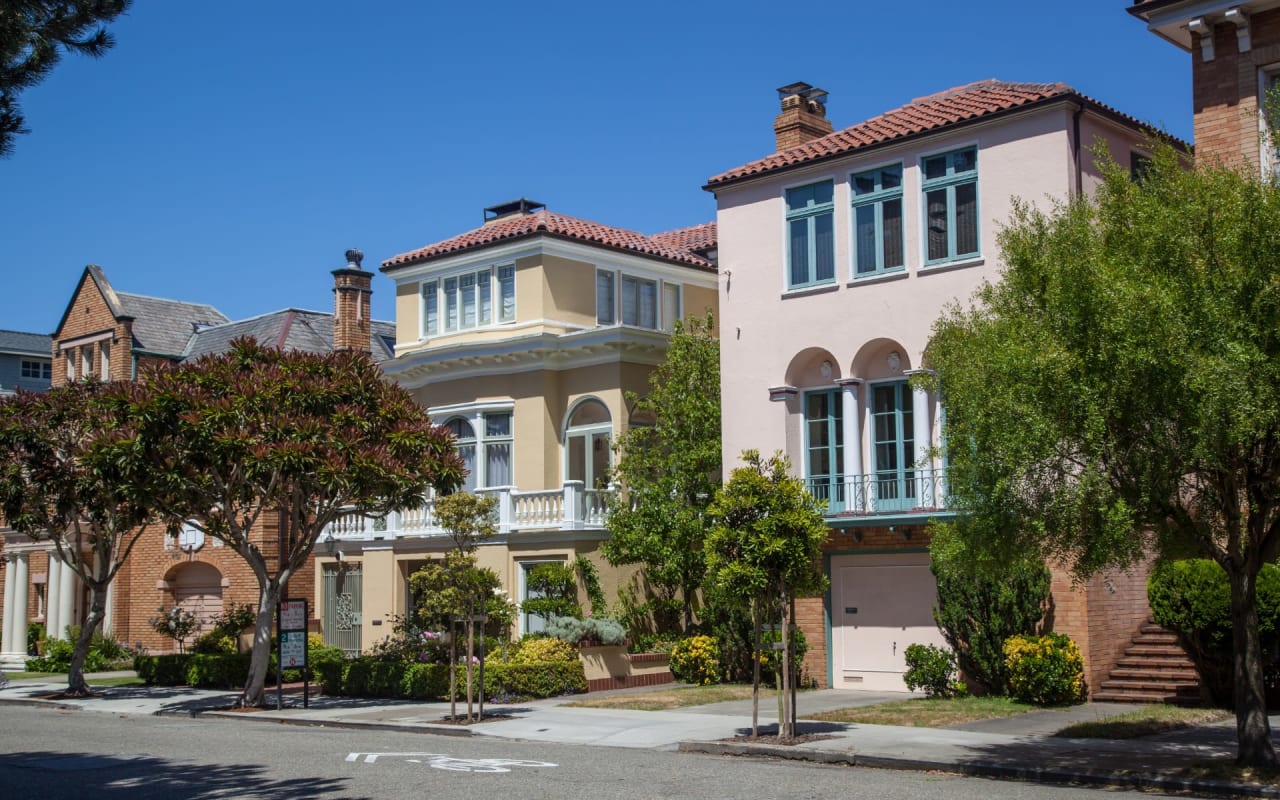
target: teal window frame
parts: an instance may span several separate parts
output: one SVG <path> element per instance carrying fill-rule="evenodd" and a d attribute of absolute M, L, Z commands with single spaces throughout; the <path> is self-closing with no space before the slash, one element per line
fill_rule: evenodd
<path fill-rule="evenodd" d="M 786 213 L 785 222 L 786 276 L 788 289 L 802 289 L 836 282 L 834 215 L 834 181 L 828 180 L 786 189 L 785 193 Z M 799 264 L 794 231 L 804 230 L 804 253 Z M 825 225 L 828 244 L 824 246 L 818 243 Z M 820 274 L 821 262 L 825 256 L 825 274 Z"/>
<path fill-rule="evenodd" d="M 842 505 L 846 477 L 844 473 L 843 408 L 843 397 L 840 389 L 821 389 L 803 393 L 804 437 L 804 461 L 805 475 L 810 493 L 821 500 L 827 501 L 830 507 L 839 509 Z M 821 416 L 811 413 L 814 409 L 814 400 L 825 399 L 827 412 Z M 820 454 L 825 458 L 827 470 L 815 472 L 815 456 Z M 826 441 L 816 441 L 820 438 Z"/>
<path fill-rule="evenodd" d="M 850 186 L 852 215 L 851 230 L 853 278 L 857 279 L 904 271 L 906 267 L 905 249 L 904 196 L 902 183 L 903 165 L 899 163 L 857 173 L 850 176 Z M 871 247 L 871 267 L 866 268 L 860 263 L 865 252 L 860 237 L 859 216 L 869 212 L 874 229 L 874 242 Z M 897 209 L 896 260 L 892 248 L 886 248 L 892 233 L 886 230 L 886 210 L 896 201 Z M 868 182 L 871 186 L 864 192 L 858 187 Z M 892 259 L 897 263 L 886 263 Z"/>
<path fill-rule="evenodd" d="M 923 156 L 920 161 L 922 212 L 924 228 L 924 264 L 927 266 L 977 258 L 981 256 L 981 231 L 978 188 L 978 159 L 976 146 L 969 146 L 947 152 Z M 945 254 L 932 256 L 930 251 L 933 232 L 928 196 L 936 192 L 942 192 L 945 199 Z M 972 214 L 973 248 L 960 251 L 961 227 L 960 211 L 957 195 L 972 190 Z M 938 159 L 943 160 L 943 173 L 930 178 L 926 177 L 928 165 Z M 963 160 L 967 158 L 970 166 L 964 167 Z"/>
<path fill-rule="evenodd" d="M 870 445 L 875 505 L 877 511 L 904 510 L 916 506 L 916 479 L 914 428 L 914 396 L 908 380 L 872 383 L 867 394 L 871 420 Z M 882 392 L 887 390 L 893 392 L 890 407 L 882 410 L 879 402 Z M 886 431 L 886 425 L 893 429 Z"/>

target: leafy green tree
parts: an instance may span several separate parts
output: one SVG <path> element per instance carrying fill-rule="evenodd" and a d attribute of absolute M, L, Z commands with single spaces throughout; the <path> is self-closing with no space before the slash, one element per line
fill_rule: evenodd
<path fill-rule="evenodd" d="M 378 515 L 419 505 L 428 490 L 448 491 L 460 484 L 464 469 L 447 432 L 433 424 L 407 391 L 388 383 L 368 355 L 354 353 L 314 354 L 274 350 L 241 338 L 227 352 L 144 373 L 140 379 L 147 435 L 159 443 L 163 458 L 149 473 L 173 526 L 185 520 L 235 550 L 251 568 L 259 588 L 251 663 L 240 706 L 262 705 L 274 611 L 290 578 L 306 561 L 323 529 L 343 514 L 354 512 Z"/>
<path fill-rule="evenodd" d="M 28 132 L 16 98 L 21 91 L 37 84 L 49 75 L 65 51 L 98 58 L 114 45 L 114 39 L 104 26 L 128 9 L 132 0 L 7 0 L 0 9 L 0 158 L 12 154 L 15 136 Z"/>
<path fill-rule="evenodd" d="M 611 565 L 642 564 L 647 583 L 660 594 L 660 603 L 680 606 L 686 631 L 693 625 L 695 597 L 705 575 L 704 516 L 720 484 L 721 454 L 720 421 L 719 342 L 713 335 L 714 321 L 710 316 L 676 323 L 665 362 L 650 375 L 650 392 L 646 397 L 627 396 L 634 408 L 633 419 L 650 420 L 653 424 L 633 424 L 617 443 L 619 458 L 613 474 L 620 489 L 610 497 L 608 508 L 611 537 L 601 548 Z"/>
<path fill-rule="evenodd" d="M 944 526 L 936 526 L 930 547 L 931 569 L 936 579 L 938 602 L 933 615 L 967 680 L 980 685 L 990 692 L 1003 695 L 1008 693 L 1010 673 L 1003 652 L 1004 641 L 1015 634 L 1037 634 L 1049 599 L 1051 574 L 1042 561 L 1033 557 L 1012 559 L 997 570 L 987 570 L 974 563 L 963 543 Z"/>
<path fill-rule="evenodd" d="M 1044 212 L 1020 203 L 999 239 L 1006 267 L 999 283 L 983 287 L 971 308 L 952 307 L 938 322 L 926 355 L 946 400 L 950 492 L 961 516 L 955 528 L 975 558 L 1028 551 L 1069 561 L 1079 576 L 1134 563 L 1145 553 L 1202 555 L 1221 564 L 1231 585 L 1238 764 L 1273 767 L 1277 764 L 1265 709 L 1256 591 L 1259 569 L 1280 553 L 1280 211 L 1280 186 L 1215 164 L 1184 170 L 1179 153 L 1163 144 L 1154 147 L 1152 166 L 1139 184 L 1121 166 L 1102 158 L 1103 179 L 1094 199 L 1077 198 Z"/>
<path fill-rule="evenodd" d="M 823 593 L 828 585 L 820 566 L 821 548 L 827 533 L 820 502 L 807 493 L 801 480 L 791 475 L 789 460 L 780 452 L 764 460 L 756 450 L 747 450 L 742 456 L 745 466 L 734 469 L 727 484 L 716 495 L 707 514 L 712 527 L 706 538 L 707 588 L 717 602 L 749 604 L 755 633 L 755 650 L 753 676 L 753 736 L 758 733 L 758 703 L 763 615 L 767 608 L 780 609 L 782 630 L 791 631 L 795 623 L 794 599 Z M 795 707 L 789 692 L 794 683 L 794 665 L 790 653 L 794 637 L 782 637 L 782 680 L 784 711 L 779 733 L 784 740 L 795 735 Z"/>
<path fill-rule="evenodd" d="M 89 590 L 89 609 L 75 642 L 68 674 L 68 695 L 77 696 L 92 694 L 82 674 L 93 636 L 105 618 L 108 588 L 149 523 L 157 519 L 157 500 L 144 479 L 152 467 L 152 454 L 140 437 L 134 402 L 136 391 L 130 385 L 77 382 L 40 394 L 21 393 L 0 402 L 0 514 L 14 530 L 53 544 L 58 558 L 69 566 Z"/>
<path fill-rule="evenodd" d="M 554 617 L 582 617 L 582 611 L 577 599 L 577 583 L 574 569 L 562 563 L 546 562 L 532 568 L 525 579 L 529 597 L 521 603 L 521 611 L 537 616 L 548 622 Z"/>

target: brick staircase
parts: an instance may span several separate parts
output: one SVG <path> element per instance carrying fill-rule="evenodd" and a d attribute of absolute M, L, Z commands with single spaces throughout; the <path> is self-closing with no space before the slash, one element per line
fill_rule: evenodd
<path fill-rule="evenodd" d="M 1199 680 L 1192 663 L 1178 644 L 1174 634 L 1148 620 L 1133 639 L 1125 654 L 1091 698 L 1096 701 L 1142 703 L 1198 704 L 1200 700 Z"/>

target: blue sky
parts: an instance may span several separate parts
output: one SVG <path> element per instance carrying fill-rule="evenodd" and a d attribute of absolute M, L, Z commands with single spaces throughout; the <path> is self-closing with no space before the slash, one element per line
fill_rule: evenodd
<path fill-rule="evenodd" d="M 475 2 L 223 2 L 212 4 L 137 0 L 130 14 L 112 26 L 118 45 L 100 61 L 68 56 L 46 81 L 20 96 L 31 132 L 0 165 L 0 242 L 3 250 L 0 328 L 52 332 L 86 263 L 101 264 L 117 290 L 211 303 L 233 319 L 290 306 L 331 311 L 332 271 L 350 246 L 362 248 L 369 269 L 391 256 L 477 227 L 484 207 L 525 195 L 561 212 L 650 233 L 714 219 L 714 197 L 700 189 L 708 176 L 772 152 L 778 86 L 801 80 L 829 90 L 828 116 L 839 129 L 928 94 L 975 80 L 1058 81 L 1188 140 L 1191 136 L 1190 56 L 1149 33 L 1120 0 L 1043 4 L 1015 1 L 789 4 L 773 2 Z M 374 316 L 392 320 L 392 282 L 379 274 L 374 281 Z"/>

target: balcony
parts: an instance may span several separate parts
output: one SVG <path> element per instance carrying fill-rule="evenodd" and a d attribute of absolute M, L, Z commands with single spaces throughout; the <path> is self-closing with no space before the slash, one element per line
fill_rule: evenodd
<path fill-rule="evenodd" d="M 498 502 L 496 513 L 499 534 L 558 531 L 604 530 L 606 490 L 585 489 L 582 481 L 567 481 L 561 489 L 540 491 L 520 491 L 510 486 L 476 490 L 478 494 L 494 496 Z M 331 536 L 334 541 L 363 541 L 445 536 L 446 532 L 435 520 L 435 498 L 428 498 L 421 506 L 401 512 L 392 512 L 384 518 L 367 515 L 354 510 L 341 516 L 324 529 L 320 537 L 322 543 Z"/>
<path fill-rule="evenodd" d="M 850 475 L 812 476 L 806 480 L 806 487 L 811 495 L 827 504 L 825 515 L 828 521 L 864 521 L 863 524 L 883 524 L 893 518 L 916 519 L 954 515 L 947 509 L 946 477 L 943 469 L 925 468 Z"/>

